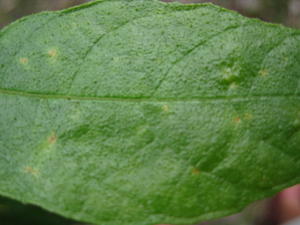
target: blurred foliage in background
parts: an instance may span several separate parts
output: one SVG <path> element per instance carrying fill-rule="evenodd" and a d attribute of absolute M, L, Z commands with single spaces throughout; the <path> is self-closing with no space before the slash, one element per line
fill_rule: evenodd
<path fill-rule="evenodd" d="M 293 27 L 300 28 L 300 0 L 180 0 L 185 3 L 204 2 L 212 2 L 219 5 L 238 11 L 247 16 L 260 18 L 264 20 L 273 22 L 280 23 Z M 65 8 L 85 2 L 89 0 L 0 0 L 0 28 L 7 24 L 23 16 L 37 12 L 47 10 L 57 10 Z"/>
<path fill-rule="evenodd" d="M 238 11 L 246 16 L 259 18 L 266 21 L 284 24 L 291 27 L 300 28 L 300 0 L 182 0 L 180 1 L 185 3 L 206 2 L 212 2 L 221 6 Z M 75 222 L 47 212 L 37 207 L 25 205 L 5 198 L 0 198 L 0 225 L 83 225 Z M 69 7 L 89 1 L 87 0 L 0 0 L 0 28 L 23 16 L 41 11 L 50 10 L 57 10 Z M 209 222 L 203 223 L 200 225 L 275 225 L 279 223 L 272 221 L 274 210 L 270 217 L 270 204 L 274 204 L 274 200 L 268 200 L 256 203 L 249 207 L 241 213 L 233 216 Z"/>

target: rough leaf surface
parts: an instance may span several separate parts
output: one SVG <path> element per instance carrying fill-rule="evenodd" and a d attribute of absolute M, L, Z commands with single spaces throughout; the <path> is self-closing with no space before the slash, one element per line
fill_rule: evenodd
<path fill-rule="evenodd" d="M 178 3 L 167 4 L 153 0 L 111 1 L 97 1 L 64 11 L 38 14 L 20 20 L 0 31 L 0 194 L 28 203 L 36 204 L 64 216 L 101 225 L 149 225 L 161 223 L 180 224 L 189 224 L 237 212 L 251 202 L 271 195 L 289 186 L 300 182 L 300 31 L 245 18 L 233 12 L 208 4 L 183 5 Z"/>

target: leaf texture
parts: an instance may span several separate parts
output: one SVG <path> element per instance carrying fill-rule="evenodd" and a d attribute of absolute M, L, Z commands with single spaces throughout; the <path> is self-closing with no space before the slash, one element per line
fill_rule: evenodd
<path fill-rule="evenodd" d="M 59 214 L 79 220 L 101 225 L 149 225 L 162 223 L 179 224 L 188 224 L 223 216 L 237 212 L 253 201 L 270 196 L 286 187 L 300 182 L 300 31 L 243 17 L 238 14 L 210 4 L 196 4 L 164 3 L 153 0 L 104 0 L 57 12 L 47 12 L 26 17 L 0 31 L 0 194 L 28 203 L 32 203 Z"/>

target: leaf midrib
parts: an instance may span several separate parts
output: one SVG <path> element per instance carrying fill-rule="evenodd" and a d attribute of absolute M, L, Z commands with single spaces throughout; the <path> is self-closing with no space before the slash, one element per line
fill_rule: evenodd
<path fill-rule="evenodd" d="M 164 97 L 158 98 L 143 96 L 100 96 L 81 96 L 67 95 L 59 94 L 61 95 L 52 94 L 38 93 L 15 90 L 0 89 L 0 95 L 11 95 L 15 96 L 32 98 L 49 99 L 71 100 L 86 101 L 102 101 L 107 102 L 111 101 L 118 102 L 189 102 L 212 101 L 241 101 L 258 100 L 262 100 L 278 98 L 300 98 L 300 94 L 272 94 L 241 96 L 234 95 L 230 96 L 213 96 L 193 97 L 187 98 L 189 97 L 177 97 L 179 98 L 171 97 Z"/>

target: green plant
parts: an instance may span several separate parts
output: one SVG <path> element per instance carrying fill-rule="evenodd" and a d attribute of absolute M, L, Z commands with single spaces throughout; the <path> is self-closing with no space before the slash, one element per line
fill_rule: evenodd
<path fill-rule="evenodd" d="M 185 5 L 177 3 L 168 4 L 152 0 L 105 0 L 94 2 L 59 12 L 43 13 L 24 18 L 2 30 L 0 34 L 0 192 L 3 196 L 38 205 L 67 217 L 96 224 L 145 225 L 161 223 L 186 224 L 223 216 L 239 211 L 253 201 L 270 196 L 288 186 L 299 183 L 300 155 L 300 103 L 299 99 L 300 59 L 300 31 L 243 17 L 233 12 L 208 4 L 197 4 Z"/>

